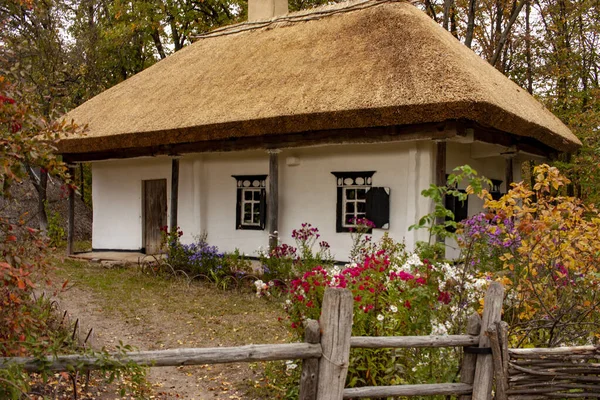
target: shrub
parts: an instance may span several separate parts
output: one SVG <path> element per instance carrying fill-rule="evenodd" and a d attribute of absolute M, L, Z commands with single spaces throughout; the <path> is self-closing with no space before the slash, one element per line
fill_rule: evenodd
<path fill-rule="evenodd" d="M 504 318 L 510 325 L 513 345 L 531 345 L 554 346 L 565 344 L 588 343 L 594 341 L 599 334 L 600 319 L 597 292 L 600 287 L 600 213 L 592 206 L 585 205 L 581 200 L 563 194 L 569 181 L 555 168 L 547 165 L 540 165 L 534 169 L 535 184 L 532 189 L 522 182 L 513 185 L 512 189 L 499 200 L 494 200 L 484 191 L 485 213 L 473 217 L 464 223 L 460 235 L 460 244 L 463 249 L 465 263 L 478 265 L 492 272 L 495 279 L 501 281 L 507 288 Z"/>
<path fill-rule="evenodd" d="M 295 277 L 300 275 L 316 266 L 328 266 L 333 265 L 333 258 L 330 252 L 330 247 L 329 243 L 323 240 L 319 240 L 321 236 L 317 227 L 313 227 L 310 223 L 303 223 L 300 228 L 292 230 L 292 237 L 295 241 L 296 247 L 285 244 L 280 244 L 270 251 L 266 252 L 259 250 L 260 261 L 263 266 L 263 280 L 273 280 L 281 284 L 285 284 Z M 318 243 L 318 249 L 314 248 Z"/>

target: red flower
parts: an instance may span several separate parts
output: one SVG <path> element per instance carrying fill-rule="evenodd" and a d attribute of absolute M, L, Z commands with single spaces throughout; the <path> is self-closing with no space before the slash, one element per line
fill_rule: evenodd
<path fill-rule="evenodd" d="M 10 235 L 6 237 L 6 241 L 16 241 L 17 239 L 17 237 L 13 235 Z"/>
<path fill-rule="evenodd" d="M 449 304 L 451 300 L 451 296 L 449 292 L 440 292 L 437 300 L 444 304 Z"/>
<path fill-rule="evenodd" d="M 410 310 L 412 308 L 411 304 L 409 300 L 406 300 L 404 303 L 404 307 Z"/>

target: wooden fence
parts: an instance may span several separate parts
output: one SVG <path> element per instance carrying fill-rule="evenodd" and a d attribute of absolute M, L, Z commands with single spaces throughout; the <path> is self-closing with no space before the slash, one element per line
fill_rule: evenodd
<path fill-rule="evenodd" d="M 483 319 L 476 314 L 470 317 L 466 335 L 377 337 L 351 337 L 353 315 L 353 297 L 347 289 L 326 289 L 320 321 L 307 321 L 305 343 L 283 344 L 251 345 L 236 347 L 175 349 L 168 350 L 133 352 L 113 355 L 114 358 L 152 367 L 302 359 L 303 363 L 300 385 L 300 399 L 312 399 L 327 400 L 349 398 L 400 396 L 456 395 L 462 399 L 487 400 L 491 398 L 494 373 L 494 366 L 498 361 L 498 357 L 493 357 L 490 346 L 496 356 L 502 352 L 494 347 L 502 348 L 503 344 L 498 342 L 498 336 L 490 335 L 500 321 L 504 289 L 499 283 L 493 283 L 486 293 Z M 465 352 L 461 369 L 461 382 L 431 384 L 344 388 L 348 369 L 350 348 L 422 348 L 426 347 L 463 347 Z M 42 367 L 51 370 L 66 370 L 70 367 L 89 369 L 99 368 L 99 358 L 87 356 L 69 355 L 48 358 L 42 361 L 29 358 L 10 358 L 0 359 L 0 368 L 5 368 L 12 363 L 20 364 L 28 371 L 39 371 Z M 508 371 L 508 356 L 504 368 L 496 369 L 496 378 L 501 377 L 504 371 Z"/>

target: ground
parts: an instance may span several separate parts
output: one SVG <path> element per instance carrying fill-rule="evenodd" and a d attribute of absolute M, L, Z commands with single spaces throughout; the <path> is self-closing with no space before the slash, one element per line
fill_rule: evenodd
<path fill-rule="evenodd" d="M 92 327 L 92 346 L 99 349 L 104 346 L 112 350 L 121 342 L 131 345 L 141 350 L 150 350 L 187 347 L 208 347 L 231 346 L 248 344 L 289 342 L 290 338 L 278 318 L 284 315 L 279 302 L 257 298 L 250 290 L 220 290 L 207 283 L 168 279 L 142 273 L 139 267 L 108 267 L 95 263 L 66 260 L 55 272 L 55 282 L 61 282 L 68 278 L 67 290 L 59 295 L 59 309 L 68 311 L 72 320 L 80 319 L 80 338 L 84 339 Z M 180 398 L 189 399 L 226 399 L 249 398 L 248 390 L 261 376 L 261 367 L 244 364 L 225 364 L 208 366 L 151 368 L 147 376 L 153 387 L 155 398 L 164 399 Z"/>

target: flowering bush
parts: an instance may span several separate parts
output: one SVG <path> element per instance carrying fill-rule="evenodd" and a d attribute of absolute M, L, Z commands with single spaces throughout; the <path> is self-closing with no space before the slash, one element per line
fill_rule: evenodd
<path fill-rule="evenodd" d="M 293 278 L 318 265 L 333 265 L 333 259 L 330 252 L 330 246 L 328 242 L 321 240 L 318 228 L 314 227 L 309 223 L 303 223 L 300 229 L 293 229 L 292 236 L 296 243 L 296 247 L 288 245 L 284 243 L 277 246 L 269 252 L 259 251 L 260 260 L 263 267 L 263 278 L 272 280 L 275 279 L 281 283 L 288 282 Z M 318 249 L 314 249 L 318 243 Z"/>
<path fill-rule="evenodd" d="M 380 241 L 370 244 L 363 252 L 363 262 L 325 268 L 318 265 L 290 282 L 289 295 L 284 305 L 287 316 L 287 323 L 298 339 L 303 337 L 303 322 L 308 318 L 319 319 L 324 292 L 327 287 L 349 288 L 354 298 L 354 318 L 352 335 L 357 336 L 420 335 L 462 333 L 467 316 L 479 308 L 479 301 L 487 287 L 489 279 L 486 275 L 467 273 L 462 268 L 443 263 L 432 263 L 406 251 L 404 246 L 394 243 L 386 234 Z M 348 379 L 348 386 L 405 383 L 421 381 L 426 377 L 431 377 L 428 357 L 435 357 L 440 366 L 434 374 L 436 378 L 451 379 L 450 374 L 456 372 L 457 358 L 442 357 L 440 351 L 402 351 L 354 349 L 351 354 L 350 369 Z M 260 288 L 261 292 L 269 291 L 269 284 Z"/>
<path fill-rule="evenodd" d="M 366 249 L 371 241 L 372 237 L 368 235 L 375 226 L 374 223 L 366 218 L 352 218 L 349 222 L 356 225 L 354 228 L 350 228 L 352 242 L 352 246 L 350 254 L 350 261 L 357 262 L 365 255 Z"/>
<path fill-rule="evenodd" d="M 233 253 L 227 254 L 220 252 L 217 246 L 212 246 L 207 243 L 205 235 L 198 238 L 191 244 L 182 244 L 179 239 L 184 233 L 178 228 L 169 232 L 167 227 L 163 227 L 163 250 L 166 256 L 163 267 L 169 269 L 165 272 L 173 274 L 183 272 L 190 278 L 204 278 L 223 288 L 227 288 L 251 272 L 250 262 L 237 250 Z"/>
<path fill-rule="evenodd" d="M 494 200 L 484 192 L 486 213 L 478 215 L 465 222 L 460 234 L 460 243 L 465 253 L 465 263 L 478 265 L 493 272 L 495 279 L 501 281 L 507 288 L 504 318 L 510 325 L 514 345 L 528 344 L 554 346 L 560 344 L 583 343 L 592 341 L 599 335 L 600 319 L 597 291 L 600 287 L 600 214 L 594 207 L 583 204 L 580 200 L 562 194 L 569 181 L 561 175 L 557 169 L 544 164 L 534 169 L 535 183 L 532 189 L 523 183 L 513 184 L 513 188 L 499 200 Z"/>

